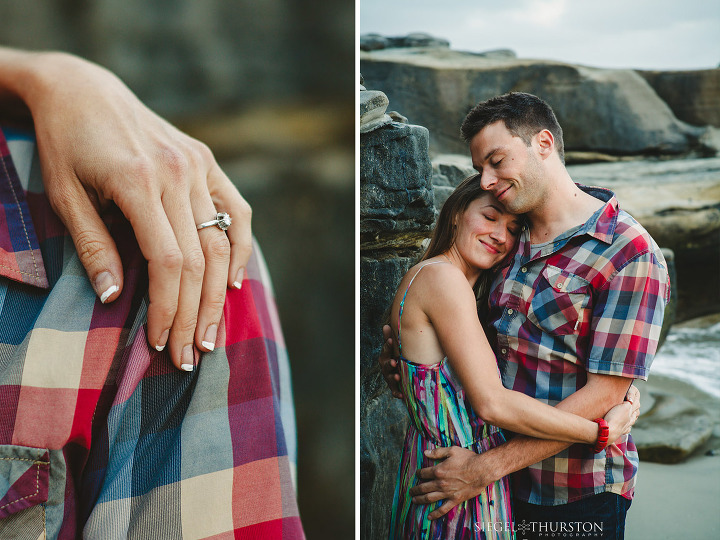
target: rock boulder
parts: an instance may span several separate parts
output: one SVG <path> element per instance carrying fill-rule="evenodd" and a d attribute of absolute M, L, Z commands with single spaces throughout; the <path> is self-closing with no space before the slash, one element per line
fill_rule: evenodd
<path fill-rule="evenodd" d="M 669 106 L 677 118 L 690 124 L 699 126 L 710 125 L 720 127 L 720 68 L 704 70 L 672 71 L 637 71 L 648 82 L 657 93 Z"/>
<path fill-rule="evenodd" d="M 393 122 L 381 128 L 361 136 L 360 185 L 361 233 L 419 230 L 429 230 L 435 218 L 431 177 L 431 167 L 428 155 L 428 131 L 424 127 Z"/>
<path fill-rule="evenodd" d="M 635 154 L 678 154 L 696 150 L 708 153 L 716 151 L 699 141 L 706 130 L 681 122 L 644 78 L 632 70 L 599 69 L 556 62 L 481 55 L 434 47 L 407 49 L 388 49 L 361 53 L 361 69 L 368 87 L 379 89 L 414 123 L 424 124 L 431 132 L 431 153 L 464 153 L 467 147 L 459 135 L 459 127 L 470 108 L 480 101 L 510 91 L 521 91 L 535 94 L 546 100 L 553 107 L 563 128 L 566 148 L 570 150 L 593 151 L 622 155 Z"/>
<path fill-rule="evenodd" d="M 640 418 L 632 430 L 632 436 L 637 448 L 641 460 L 662 463 L 677 463 L 684 460 L 711 437 L 713 433 L 714 424 L 710 416 L 684 397 L 669 394 L 655 393 L 653 397 L 652 408 Z"/>

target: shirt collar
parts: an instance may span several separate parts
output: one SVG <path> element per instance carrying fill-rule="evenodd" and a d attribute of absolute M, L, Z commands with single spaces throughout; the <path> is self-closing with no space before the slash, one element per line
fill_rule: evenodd
<path fill-rule="evenodd" d="M 609 189 L 598 187 L 590 187 L 576 184 L 580 189 L 605 203 L 603 207 L 594 213 L 592 217 L 580 228 L 576 234 L 587 234 L 607 244 L 611 244 L 617 223 L 619 212 L 618 202 L 613 192 Z"/>
<path fill-rule="evenodd" d="M 530 235 L 529 227 L 524 227 L 517 244 L 517 248 L 527 260 L 548 256 L 564 246 L 570 239 L 582 235 L 587 235 L 607 244 L 611 244 L 616 226 L 619 213 L 618 202 L 613 192 L 609 189 L 598 187 L 589 187 L 577 184 L 580 189 L 605 203 L 602 207 L 595 212 L 584 224 L 560 235 L 536 251 L 531 250 Z"/>
<path fill-rule="evenodd" d="M 7 142 L 6 133 L 0 127 L 0 275 L 14 281 L 42 288 L 49 288 L 44 262 L 40 250 L 39 244 L 23 188 Z"/>

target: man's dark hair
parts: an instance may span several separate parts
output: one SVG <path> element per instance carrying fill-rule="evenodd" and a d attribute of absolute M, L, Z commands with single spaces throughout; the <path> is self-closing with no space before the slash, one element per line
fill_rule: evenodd
<path fill-rule="evenodd" d="M 487 126 L 501 120 L 512 135 L 520 137 L 529 147 L 533 136 L 545 129 L 551 132 L 555 141 L 555 147 L 562 162 L 564 163 L 564 147 L 562 130 L 552 109 L 546 102 L 532 94 L 516 92 L 511 92 L 479 103 L 470 110 L 463 122 L 461 128 L 461 136 L 468 144 L 474 136 Z"/>

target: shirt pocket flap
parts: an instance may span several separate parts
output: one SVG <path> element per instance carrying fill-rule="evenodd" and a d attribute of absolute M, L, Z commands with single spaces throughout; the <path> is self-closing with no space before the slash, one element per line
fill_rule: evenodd
<path fill-rule="evenodd" d="M 10 445 L 0 445 L 0 520 L 4 519 L 11 515 L 39 504 L 47 502 L 49 489 L 50 458 L 48 449 L 43 449 Z"/>
<path fill-rule="evenodd" d="M 543 276 L 554 290 L 559 292 L 574 293 L 585 293 L 589 283 L 584 279 L 553 266 L 547 265 L 542 272 Z"/>

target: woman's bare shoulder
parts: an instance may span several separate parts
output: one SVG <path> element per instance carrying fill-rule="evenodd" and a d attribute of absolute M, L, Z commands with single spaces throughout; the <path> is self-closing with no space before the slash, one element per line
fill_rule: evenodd
<path fill-rule="evenodd" d="M 403 279 L 403 283 L 406 288 L 414 277 L 412 288 L 416 288 L 416 293 L 433 302 L 450 296 L 454 298 L 470 295 L 474 298 L 472 288 L 461 270 L 447 261 L 430 259 L 430 262 L 423 261 L 412 267 Z"/>

